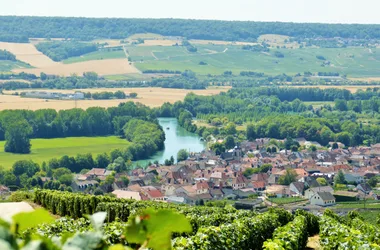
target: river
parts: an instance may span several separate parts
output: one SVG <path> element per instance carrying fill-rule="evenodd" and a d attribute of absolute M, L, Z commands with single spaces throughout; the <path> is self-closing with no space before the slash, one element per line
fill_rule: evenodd
<path fill-rule="evenodd" d="M 153 162 L 157 160 L 160 163 L 164 163 L 165 159 L 169 159 L 172 155 L 176 161 L 177 152 L 181 149 L 185 149 L 191 152 L 200 152 L 205 149 L 206 143 L 201 141 L 200 138 L 197 134 L 188 132 L 185 129 L 178 125 L 178 122 L 176 118 L 158 118 L 159 124 L 163 127 L 166 137 L 164 150 L 158 152 L 148 159 L 138 161 L 134 162 L 142 166 L 146 166 L 149 161 Z"/>

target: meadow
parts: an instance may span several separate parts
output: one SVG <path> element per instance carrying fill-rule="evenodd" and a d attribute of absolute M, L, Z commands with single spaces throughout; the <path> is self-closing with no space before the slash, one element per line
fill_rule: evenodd
<path fill-rule="evenodd" d="M 4 152 L 5 141 L 0 141 L 0 165 L 6 168 L 10 168 L 17 160 L 32 160 L 38 163 L 47 162 L 53 158 L 61 158 L 63 155 L 74 156 L 79 153 L 83 154 L 90 153 L 94 156 L 106 152 L 108 153 L 114 149 L 124 148 L 128 146 L 129 142 L 125 139 L 121 139 L 115 136 L 110 136 L 108 137 L 74 137 L 51 139 L 32 139 L 31 142 L 32 146 L 30 154 L 13 154 Z"/>

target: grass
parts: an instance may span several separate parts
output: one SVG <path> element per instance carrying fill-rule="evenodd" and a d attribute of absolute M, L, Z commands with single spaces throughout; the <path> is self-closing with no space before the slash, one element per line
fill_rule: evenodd
<path fill-rule="evenodd" d="M 275 203 L 279 205 L 289 204 L 292 203 L 304 201 L 307 201 L 307 199 L 305 199 L 298 197 L 290 197 L 288 198 L 272 198 L 268 199 L 270 202 Z"/>
<path fill-rule="evenodd" d="M 364 208 L 364 201 L 359 201 L 355 202 L 338 202 L 336 206 L 336 208 Z M 365 206 L 367 208 L 376 208 L 380 209 L 380 201 L 371 200 L 367 200 Z M 378 214 L 380 212 L 379 210 Z"/>
<path fill-rule="evenodd" d="M 325 104 L 328 105 L 334 106 L 334 102 L 326 101 L 313 101 L 311 102 L 304 102 L 305 105 L 312 105 L 314 109 L 315 108 L 319 108 L 325 105 Z"/>
<path fill-rule="evenodd" d="M 364 218 L 364 222 L 365 220 L 366 222 L 371 224 L 376 225 L 376 223 L 379 213 L 379 211 L 360 211 L 360 215 Z"/>
<path fill-rule="evenodd" d="M 142 74 L 127 74 L 123 75 L 108 75 L 103 77 L 108 80 L 119 81 L 125 81 L 142 80 L 149 80 L 152 78 L 148 75 Z"/>
<path fill-rule="evenodd" d="M 90 53 L 77 57 L 72 57 L 62 61 L 64 64 L 68 64 L 81 62 L 94 60 L 113 59 L 124 58 L 126 57 L 124 51 L 120 50 L 116 50 L 118 51 L 97 51 Z"/>
<path fill-rule="evenodd" d="M 283 58 L 278 58 L 273 55 L 277 49 L 272 49 L 269 53 L 258 53 L 242 50 L 241 46 L 227 45 L 196 45 L 198 52 L 191 53 L 181 46 L 141 46 L 143 47 L 130 46 L 127 48 L 130 55 L 136 66 L 141 70 L 178 70 L 183 71 L 188 69 L 202 75 L 213 74 L 222 74 L 225 70 L 230 70 L 235 74 L 248 70 L 273 75 L 285 73 L 291 75 L 307 71 L 314 72 L 338 72 L 342 75 L 347 75 L 351 77 L 372 77 L 380 75 L 380 69 L 378 66 L 380 59 L 380 55 L 376 49 L 369 50 L 365 48 L 343 48 L 337 49 L 315 48 L 289 49 L 278 49 L 286 56 Z M 331 63 L 330 66 L 321 66 L 322 62 L 315 57 L 318 55 L 323 55 Z M 209 65 L 199 65 L 200 61 L 206 62 Z"/>
<path fill-rule="evenodd" d="M 74 156 L 78 154 L 92 153 L 93 156 L 105 152 L 109 152 L 114 149 L 127 147 L 130 143 L 124 139 L 121 139 L 115 136 L 111 136 L 107 137 L 73 137 L 53 139 L 35 139 L 31 140 L 32 148 L 30 154 L 13 154 L 4 152 L 5 141 L 0 141 L 0 165 L 9 169 L 17 160 L 32 160 L 38 163 L 46 162 L 53 158 L 58 158 L 64 156 L 62 155 Z"/>
<path fill-rule="evenodd" d="M 31 68 L 31 66 L 27 64 L 20 61 L 14 61 L 4 60 L 0 60 L 0 72 L 9 72 L 13 69 L 22 68 Z"/>

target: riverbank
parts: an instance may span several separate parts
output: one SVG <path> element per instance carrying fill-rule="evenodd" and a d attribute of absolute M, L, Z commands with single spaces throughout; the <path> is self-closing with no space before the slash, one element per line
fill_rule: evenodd
<path fill-rule="evenodd" d="M 164 163 L 165 159 L 169 159 L 172 155 L 176 162 L 177 158 L 177 152 L 181 149 L 185 149 L 191 152 L 199 152 L 203 151 L 206 147 L 206 142 L 201 141 L 201 137 L 196 134 L 187 131 L 179 125 L 176 118 L 158 118 L 159 123 L 164 130 L 166 139 L 164 144 L 165 144 L 164 150 L 158 152 L 152 156 L 147 159 L 137 161 L 133 162 L 137 165 L 144 166 L 150 162 L 158 161 L 160 163 Z"/>

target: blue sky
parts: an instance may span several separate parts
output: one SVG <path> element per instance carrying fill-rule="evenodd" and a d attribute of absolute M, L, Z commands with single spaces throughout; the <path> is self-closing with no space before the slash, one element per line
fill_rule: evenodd
<path fill-rule="evenodd" d="M 190 0 L 109 0 L 105 1 L 95 0 L 0 0 L 0 15 L 27 15 L 50 16 L 69 16 L 102 17 L 145 18 L 180 18 L 203 19 L 237 20 L 270 21 L 311 22 L 344 23 L 375 23 L 380 24 L 380 0 Z"/>

